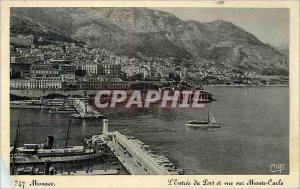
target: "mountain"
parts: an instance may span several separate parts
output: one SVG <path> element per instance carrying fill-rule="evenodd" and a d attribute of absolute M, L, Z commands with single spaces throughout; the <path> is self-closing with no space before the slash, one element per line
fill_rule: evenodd
<path fill-rule="evenodd" d="M 172 14 L 162 11 L 145 8 L 11 8 L 11 33 L 19 34 L 30 33 L 36 36 L 45 36 L 63 41 L 70 40 L 80 41 L 94 47 L 104 48 L 122 54 L 129 55 L 130 51 L 130 45 L 132 45 L 133 57 L 139 53 L 149 56 L 162 57 L 173 57 L 180 60 L 189 59 L 193 61 L 195 65 L 204 66 L 206 63 L 208 67 L 212 63 L 220 68 L 238 69 L 244 71 L 250 70 L 263 73 L 267 70 L 274 70 L 275 74 L 288 73 L 288 56 L 270 45 L 262 43 L 253 35 L 241 28 L 229 22 L 221 20 L 203 23 L 191 20 L 184 21 Z"/>

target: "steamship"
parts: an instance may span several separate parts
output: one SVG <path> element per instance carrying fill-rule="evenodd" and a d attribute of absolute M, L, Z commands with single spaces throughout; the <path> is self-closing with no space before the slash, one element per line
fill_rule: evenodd
<path fill-rule="evenodd" d="M 62 148 L 53 148 L 53 144 L 54 138 L 53 136 L 48 136 L 46 144 L 25 144 L 21 147 L 11 147 L 11 163 L 17 164 L 32 163 L 43 163 L 47 161 L 56 162 L 80 161 L 84 160 L 93 159 L 99 158 L 103 154 L 102 151 L 90 148 L 86 148 L 83 146 L 66 146 Z"/>
<path fill-rule="evenodd" d="M 178 101 L 181 102 L 183 101 L 184 97 L 184 91 L 192 91 L 193 93 L 188 95 L 188 103 L 193 103 L 194 100 L 197 100 L 197 103 L 208 103 L 216 100 L 213 96 L 212 92 L 208 91 L 205 90 L 201 87 L 182 89 L 177 89 L 174 87 L 164 87 L 159 89 L 161 96 L 160 100 L 162 100 L 163 96 L 162 96 L 166 90 L 167 91 L 168 91 L 170 96 L 174 95 L 176 90 L 179 92 Z M 194 93 L 196 90 L 200 91 L 198 99 L 194 99 Z"/>

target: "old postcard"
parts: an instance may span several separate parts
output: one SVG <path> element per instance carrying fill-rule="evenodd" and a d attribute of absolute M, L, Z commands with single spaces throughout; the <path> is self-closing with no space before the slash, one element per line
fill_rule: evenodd
<path fill-rule="evenodd" d="M 0 188 L 14 187 L 19 188 L 299 188 L 299 1 L 291 1 L 117 1 L 35 1 L 1 1 L 1 177 L 1 183 L 7 183 Z"/>

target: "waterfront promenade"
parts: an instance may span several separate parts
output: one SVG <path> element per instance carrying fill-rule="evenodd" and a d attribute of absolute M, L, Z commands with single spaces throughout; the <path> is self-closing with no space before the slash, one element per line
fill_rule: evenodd
<path fill-rule="evenodd" d="M 133 143 L 133 142 L 129 140 L 123 135 L 117 131 L 109 134 L 113 135 L 113 140 L 108 142 L 108 145 L 118 158 L 119 160 L 130 173 L 136 175 L 142 174 L 159 175 L 167 175 L 171 174 L 171 173 L 155 162 L 153 158 L 148 155 L 146 151 L 141 148 L 140 148 Z"/>

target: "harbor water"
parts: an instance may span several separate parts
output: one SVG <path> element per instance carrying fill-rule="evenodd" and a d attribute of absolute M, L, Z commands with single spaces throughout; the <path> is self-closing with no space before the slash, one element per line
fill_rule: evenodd
<path fill-rule="evenodd" d="M 270 171 L 271 164 L 285 164 L 285 169 L 280 174 L 289 174 L 289 87 L 207 87 L 206 89 L 212 92 L 217 101 L 207 104 L 205 108 L 197 109 L 162 108 L 155 106 L 148 109 L 130 109 L 123 107 L 118 107 L 108 113 L 110 131 L 118 131 L 123 134 L 133 136 L 150 145 L 156 154 L 165 155 L 178 167 L 182 168 L 186 174 L 277 174 Z M 18 140 L 19 145 L 26 143 L 44 143 L 48 134 L 55 137 L 54 145 L 64 146 L 68 125 L 69 114 L 49 114 L 46 110 L 30 109 L 11 109 L 10 113 L 11 125 L 11 145 L 14 142 L 18 119 L 20 115 L 20 130 Z M 84 145 L 84 139 L 102 132 L 102 120 L 79 120 L 73 119 L 69 135 L 68 145 Z M 184 124 L 189 121 L 207 117 L 207 109 L 221 125 L 221 128 L 203 130 L 199 129 L 186 128 Z"/>

